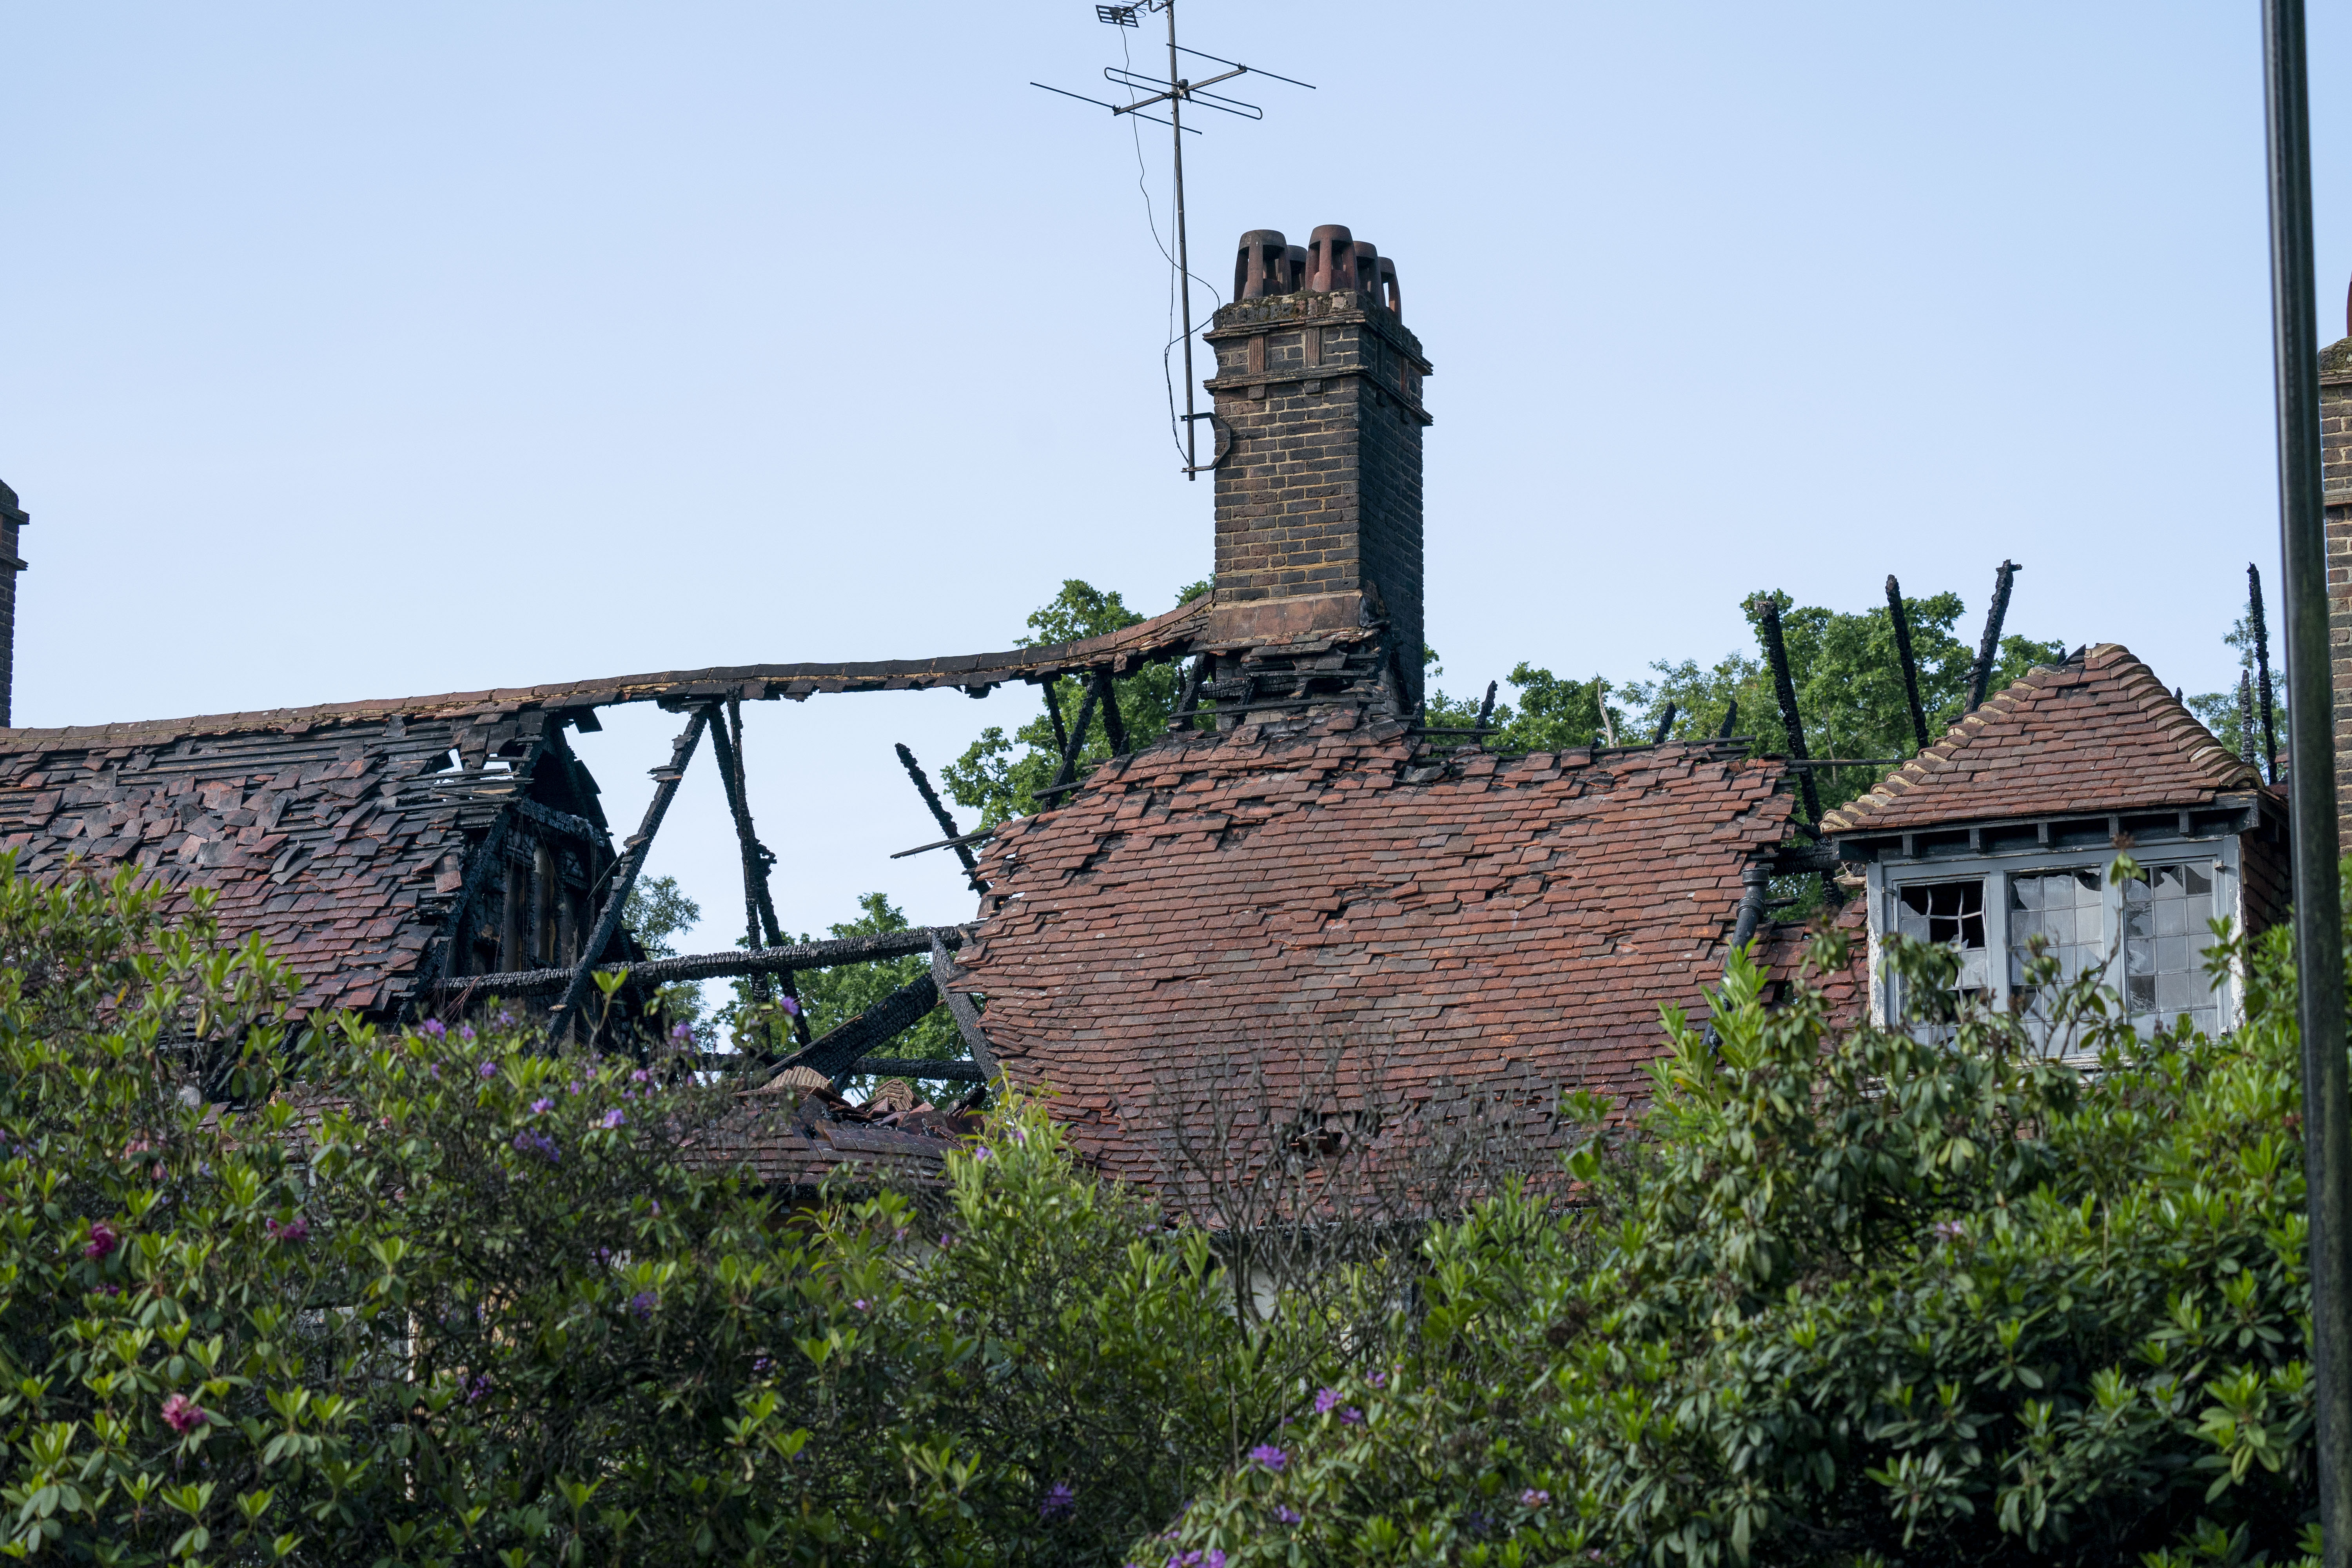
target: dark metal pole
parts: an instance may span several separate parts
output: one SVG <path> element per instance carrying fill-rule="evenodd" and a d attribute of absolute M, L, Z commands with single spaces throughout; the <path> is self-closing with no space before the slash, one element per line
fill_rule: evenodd
<path fill-rule="evenodd" d="M 1929 743 L 1929 736 L 1918 687 L 1916 661 L 1911 639 L 1906 612 L 1896 576 L 1890 574 L 1885 581 L 1885 590 L 1895 644 L 1917 749 L 1924 751 Z"/>
<path fill-rule="evenodd" d="M 2021 569 L 2017 564 L 2005 559 L 1997 571 L 1995 588 L 1973 673 L 1971 694 L 1968 708 L 1970 712 L 1981 706 L 1987 697 L 1990 677 L 1998 662 L 2001 631 L 2010 600 L 2015 573 Z"/>
<path fill-rule="evenodd" d="M 2275 784 L 2277 781 L 2276 744 L 2273 678 L 2271 672 L 2268 631 L 2258 566 L 2249 563 L 2249 618 L 2254 644 L 2255 689 L 2259 704 L 2263 752 L 2260 766 L 2265 780 Z"/>
<path fill-rule="evenodd" d="M 2300 0 L 2265 0 L 2263 7 L 2286 659 L 2293 896 L 2305 1094 L 2304 1137 L 2309 1213 L 2313 1384 L 2316 1415 L 2317 1479 L 2327 1568 L 2352 1565 L 2352 1120 L 2348 1120 L 2344 964 L 2342 961 L 2326 548 L 2324 527 L 2304 8 Z"/>

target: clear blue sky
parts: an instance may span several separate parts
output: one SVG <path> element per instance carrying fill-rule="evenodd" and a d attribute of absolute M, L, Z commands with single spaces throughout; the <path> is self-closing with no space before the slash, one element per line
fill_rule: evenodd
<path fill-rule="evenodd" d="M 17 635 L 17 721 L 48 726 L 742 662 L 899 657 L 1005 647 L 1063 577 L 1083 576 L 1154 611 L 1210 566 L 1210 488 L 1176 476 L 1159 358 L 1169 295 L 1125 126 L 1026 83 L 1096 89 L 1120 41 L 1083 0 L 1011 5 L 51 5 L 0 3 L 0 469 L 34 514 Z M 2244 563 L 2276 556 L 2258 14 L 2246 4 L 1267 5 L 1183 0 L 1189 41 L 1319 85 L 1251 87 L 1266 121 L 1218 122 L 1187 145 L 1196 272 L 1222 283 L 1241 230 L 1344 222 L 1400 261 L 1408 318 L 1435 363 L 1427 474 L 1429 632 L 1458 691 L 1525 660 L 1615 677 L 1744 645 L 1740 597 L 1759 586 L 1859 609 L 1894 570 L 1913 592 L 1958 587 L 1975 618 L 2000 559 L 2021 561 L 2012 630 L 2127 644 L 2191 691 L 2223 684 Z M 890 755 L 901 739 L 933 764 L 1035 709 L 1026 689 L 975 703 L 956 693 L 823 699 L 751 710 L 752 791 L 788 925 L 817 929 L 883 888 L 919 919 L 961 919 L 971 905 L 946 858 L 884 858 L 935 834 Z M 2323 7 L 2313 41 L 2323 318 L 2336 335 L 2352 247 L 2346 202 L 2352 27 Z M 698 770 L 654 858 L 706 903 L 706 944 L 730 941 L 740 905 L 723 807 Z M 675 720 L 641 709 L 585 741 L 617 818 L 634 817 Z M 1165 208 L 1164 132 L 1146 127 L 1150 193 Z"/>

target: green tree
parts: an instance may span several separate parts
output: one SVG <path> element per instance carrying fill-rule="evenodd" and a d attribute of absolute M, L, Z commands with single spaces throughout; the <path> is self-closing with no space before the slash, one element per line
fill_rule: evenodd
<path fill-rule="evenodd" d="M 981 812 L 973 831 L 1036 811 L 1041 805 L 1036 792 L 1050 786 L 1061 763 L 1051 716 L 1043 712 L 1008 734 L 1001 726 L 989 726 L 963 754 L 940 771 L 949 794 L 961 805 Z M 1074 579 L 1066 581 L 1055 599 L 1029 616 L 1016 647 L 1031 647 L 1108 635 L 1147 618 L 1125 605 L 1120 595 Z M 1164 735 L 1180 690 L 1181 675 L 1176 665 L 1158 662 L 1112 682 L 1129 746 L 1139 749 Z M 1075 724 L 1086 697 L 1081 681 L 1065 677 L 1051 683 L 1065 726 Z M 1109 741 L 1098 715 L 1091 721 L 1077 768 L 1080 773 L 1111 756 Z M 1206 580 L 1181 588 L 1175 600 L 1179 605 L 1211 591 Z"/>
<path fill-rule="evenodd" d="M 1736 731 L 1762 752 L 1787 752 L 1790 742 L 1760 647 L 1753 654 L 1735 650 L 1708 668 L 1691 660 L 1653 662 L 1651 678 L 1612 687 L 1604 679 L 1565 681 L 1548 669 L 1521 662 L 1508 676 L 1517 700 L 1496 713 L 1505 731 L 1490 743 L 1497 750 L 1530 752 L 1591 745 L 1601 730 L 1601 703 L 1606 699 L 1621 745 L 1647 742 L 1674 705 L 1670 739 L 1693 740 L 1717 735 L 1737 700 Z M 1857 613 L 1794 605 L 1777 594 L 1791 677 L 1811 755 L 1821 757 L 1906 758 L 1916 749 L 1888 612 L 1883 605 Z M 1957 594 L 1905 599 L 1931 740 L 1960 716 L 1969 694 L 1976 650 L 1953 633 L 1964 605 Z M 2063 658 L 2063 645 L 2005 636 L 1988 689 L 1995 692 L 2035 665 Z M 1822 770 L 1816 778 L 1824 811 L 1864 794 L 1888 770 L 1881 767 Z M 1751 626 L 1760 624 L 1760 603 L 1751 600 L 1746 608 Z"/>
<path fill-rule="evenodd" d="M 2259 686 L 2255 679 L 2255 646 L 2250 601 L 2222 641 L 2237 652 L 2239 668 L 2249 684 L 2251 734 L 2241 720 L 2238 689 L 2199 694 L 2187 699 L 2187 705 L 2233 754 L 2261 763 Z M 2286 733 L 2286 688 L 2280 669 L 2273 668 L 2273 735 L 2284 751 Z"/>
<path fill-rule="evenodd" d="M 698 923 L 702 913 L 699 903 L 684 894 L 674 876 L 639 877 L 624 906 L 623 924 L 650 960 L 678 956 L 673 937 Z M 664 984 L 656 991 L 656 1007 L 673 1024 L 697 1025 L 704 1014 L 705 1002 L 700 983 L 688 982 Z"/>
<path fill-rule="evenodd" d="M 2015 1017 L 1955 1000 L 1956 952 L 1895 938 L 1886 957 L 1930 1005 L 1932 1029 L 1839 1028 L 1810 984 L 1768 1006 L 1766 974 L 1736 958 L 1702 1030 L 1673 1011 L 1648 1109 L 1629 1138 L 1598 1099 L 1572 1095 L 1564 1110 L 1589 1131 L 1567 1163 L 1582 1202 L 1512 1189 L 1427 1238 L 1423 1288 L 1388 1367 L 1370 1376 L 1339 1373 L 1266 1450 L 1195 1501 L 1149 1559 L 1218 1551 L 1230 1568 L 1380 1563 L 1757 1565 L 2316 1563 L 2307 1275 L 2292 952 L 2283 930 L 2216 948 L 2212 963 L 2250 973 L 2245 1025 L 2220 1041 L 2178 1028 L 2145 1040 L 2093 978 L 2059 987 L 2054 959 L 2036 960 L 2055 1003 L 2047 1021 L 2098 1066 L 2080 1074 Z M 1816 944 L 1824 970 L 1844 966 L 1835 933 Z"/>

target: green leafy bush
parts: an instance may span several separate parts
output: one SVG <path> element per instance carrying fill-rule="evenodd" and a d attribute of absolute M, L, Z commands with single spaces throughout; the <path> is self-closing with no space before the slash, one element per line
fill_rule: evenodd
<path fill-rule="evenodd" d="M 1716 1042 L 1677 1017 L 1638 1139 L 1596 1133 L 1570 1160 L 1593 1202 L 1564 1217 L 1521 1192 L 1504 1194 L 1427 1241 L 1423 1313 L 1386 1377 L 1338 1383 L 1292 1440 L 1237 1470 L 1138 1559 L 1270 1563 L 1647 1562 L 1654 1564 L 2284 1561 L 2314 1546 L 2298 1053 L 2285 933 L 2221 954 L 2249 965 L 2250 1020 L 2230 1038 L 2141 1037 L 2087 985 L 2063 995 L 2056 1022 L 2101 1061 L 2088 1077 L 2037 1050 L 2021 1020 L 1940 1004 L 1937 1030 L 1832 1030 L 1810 988 L 1768 1009 L 1759 972 L 1736 962 L 1716 1002 Z M 1915 994 L 1948 995 L 1956 961 L 1947 950 L 1896 943 L 1889 955 Z"/>

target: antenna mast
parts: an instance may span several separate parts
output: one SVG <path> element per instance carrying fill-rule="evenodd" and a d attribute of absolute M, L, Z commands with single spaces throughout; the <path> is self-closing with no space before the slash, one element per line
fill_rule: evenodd
<path fill-rule="evenodd" d="M 1181 47 L 1177 42 L 1175 0 L 1134 0 L 1128 4 L 1097 4 L 1095 9 L 1098 22 L 1136 29 L 1142 15 L 1159 11 L 1166 14 L 1170 77 L 1163 81 L 1121 68 L 1104 68 L 1105 79 L 1130 89 L 1130 101 L 1116 105 L 1033 81 L 1031 85 L 1108 109 L 1115 115 L 1131 114 L 1171 126 L 1176 253 L 1174 259 L 1181 289 L 1185 395 L 1184 433 L 1185 478 L 1193 481 L 1202 468 L 1197 460 L 1197 421 L 1211 416 L 1196 411 L 1197 385 L 1194 378 L 1188 241 L 1181 136 L 1202 132 L 1181 123 L 1181 107 L 1188 102 L 1256 120 L 1265 118 L 1262 108 L 1202 89 L 1253 71 L 1254 68 Z M 1195 83 L 1180 77 L 1180 55 L 1188 55 L 1231 68 Z M 1257 68 L 1255 73 L 1313 90 L 1313 85 Z M 1170 117 L 1164 121 L 1140 111 L 1165 102 Z M 1144 87 L 1160 89 L 1139 99 L 1131 95 Z"/>

